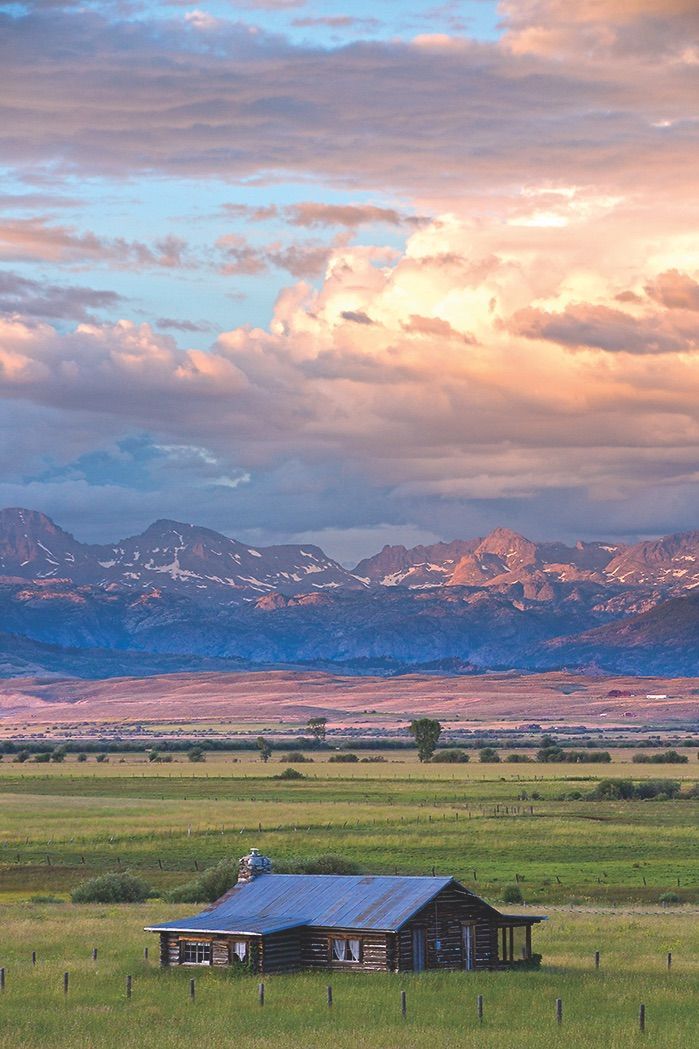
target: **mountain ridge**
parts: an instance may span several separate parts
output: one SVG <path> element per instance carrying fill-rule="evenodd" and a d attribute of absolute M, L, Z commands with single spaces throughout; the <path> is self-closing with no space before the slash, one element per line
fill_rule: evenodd
<path fill-rule="evenodd" d="M 495 528 L 487 536 L 415 547 L 387 546 L 349 571 L 314 544 L 248 545 L 207 528 L 160 518 L 139 534 L 108 544 L 83 544 L 41 512 L 12 508 L 0 511 L 0 631 L 4 631 L 6 658 L 0 661 L 0 675 L 10 676 L 13 665 L 98 677 L 122 670 L 132 660 L 157 673 L 159 666 L 196 666 L 210 660 L 238 666 L 348 666 L 359 674 L 374 666 L 389 674 L 423 666 L 470 673 L 496 669 L 603 667 L 610 671 L 699 673 L 698 650 L 699 530 L 631 544 L 535 542 L 506 527 Z M 39 646 L 56 646 L 61 652 L 46 651 Z M 673 638 L 673 615 L 679 625 Z"/>

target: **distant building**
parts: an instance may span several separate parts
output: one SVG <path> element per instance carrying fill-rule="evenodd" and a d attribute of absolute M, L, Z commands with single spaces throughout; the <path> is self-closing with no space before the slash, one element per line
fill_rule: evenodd
<path fill-rule="evenodd" d="M 159 934 L 161 965 L 208 966 L 246 965 L 252 972 L 267 973 L 309 968 L 344 971 L 418 971 L 438 969 L 496 969 L 531 963 L 539 958 L 532 953 L 531 930 L 544 916 L 502 914 L 451 877 L 296 875 L 272 874 L 270 860 L 255 849 L 241 859 L 237 884 L 209 908 L 195 915 L 146 928 Z"/>

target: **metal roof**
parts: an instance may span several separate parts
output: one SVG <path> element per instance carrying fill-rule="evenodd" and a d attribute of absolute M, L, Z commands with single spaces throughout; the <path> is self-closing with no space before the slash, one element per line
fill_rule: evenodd
<path fill-rule="evenodd" d="M 384 931 L 396 931 L 454 879 L 445 877 L 306 875 L 283 875 L 267 874 L 236 886 L 211 908 L 197 915 L 150 927 L 146 931 L 177 931 L 264 934 L 300 926 L 348 929 L 372 929 Z"/>

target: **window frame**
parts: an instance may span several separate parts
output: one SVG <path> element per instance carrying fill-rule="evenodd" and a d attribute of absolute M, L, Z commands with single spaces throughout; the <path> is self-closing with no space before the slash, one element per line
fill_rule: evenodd
<path fill-rule="evenodd" d="M 180 964 L 190 966 L 211 966 L 213 963 L 213 940 L 201 940 L 184 938 L 180 940 Z M 202 954 L 202 958 L 187 958 L 188 952 L 194 952 L 195 955 Z M 208 958 L 204 956 L 208 954 Z"/>
<path fill-rule="evenodd" d="M 334 965 L 347 965 L 352 966 L 361 965 L 363 961 L 363 950 L 364 946 L 363 941 L 359 936 L 354 935 L 333 935 L 329 936 L 329 944 L 330 962 Z M 335 943 L 344 943 L 344 957 L 338 958 L 335 953 Z M 357 947 L 357 956 L 354 957 L 350 947 L 350 943 L 356 943 Z"/>

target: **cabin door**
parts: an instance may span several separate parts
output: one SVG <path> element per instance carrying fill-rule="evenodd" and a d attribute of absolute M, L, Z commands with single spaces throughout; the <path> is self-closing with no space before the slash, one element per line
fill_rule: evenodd
<path fill-rule="evenodd" d="M 475 926 L 470 925 L 462 926 L 463 950 L 464 968 L 469 971 L 475 969 L 475 935 L 476 933 Z"/>
<path fill-rule="evenodd" d="M 415 927 L 412 931 L 413 963 L 413 971 L 418 972 L 422 972 L 425 968 L 425 932 L 424 928 Z"/>

